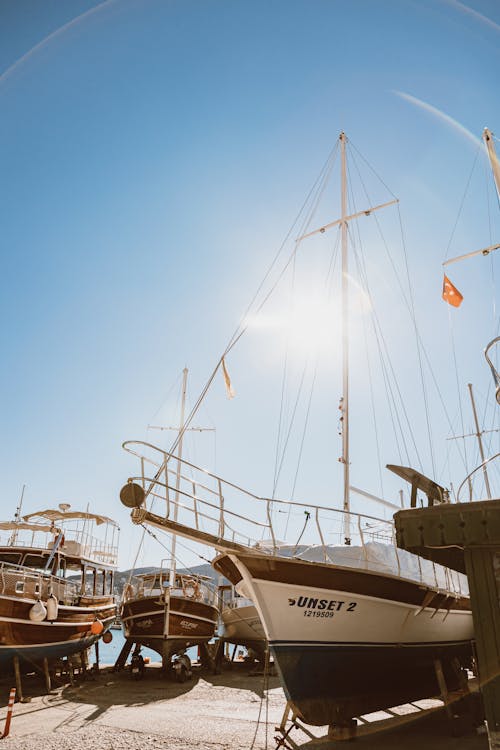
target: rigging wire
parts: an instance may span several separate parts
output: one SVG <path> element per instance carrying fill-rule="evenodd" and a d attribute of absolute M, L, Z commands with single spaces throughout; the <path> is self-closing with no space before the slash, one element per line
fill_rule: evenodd
<path fill-rule="evenodd" d="M 384 496 L 384 487 L 382 469 L 382 463 L 380 449 L 380 444 L 374 393 L 372 372 L 370 354 L 368 344 L 368 334 L 366 322 L 363 315 L 361 316 L 363 323 L 363 330 L 364 344 L 366 356 L 371 408 L 377 457 L 377 463 L 380 486 L 380 492 L 382 499 Z M 359 305 L 362 313 L 362 303 L 360 299 Z"/>
<path fill-rule="evenodd" d="M 309 191 L 297 215 L 273 259 L 234 332 L 215 366 L 191 411 L 185 421 L 184 426 L 173 443 L 168 453 L 173 454 L 184 432 L 188 427 L 211 386 L 224 359 L 230 352 L 248 328 L 247 318 L 260 293 L 264 287 L 274 268 L 294 229 L 298 224 L 314 192 L 333 168 L 338 150 L 338 140 L 329 155 L 312 187 Z M 256 315 L 260 312 L 280 282 L 294 258 L 300 243 L 296 240 L 292 252 L 279 273 L 277 278 L 271 286 L 256 309 Z M 154 479 L 159 477 L 164 468 L 167 458 L 160 467 Z M 151 491 L 153 484 L 151 482 L 145 493 L 147 497 Z"/>
<path fill-rule="evenodd" d="M 365 290 L 369 298 L 372 311 L 372 323 L 374 334 L 378 349 L 382 372 L 383 372 L 389 397 L 388 402 L 389 407 L 392 417 L 395 413 L 396 422 L 398 426 L 407 461 L 410 463 L 409 452 L 397 404 L 399 403 L 403 414 L 419 466 L 422 470 L 422 464 L 410 422 L 392 363 L 385 338 L 383 334 L 379 319 L 373 307 L 373 299 L 367 279 L 363 274 L 361 264 L 360 265 L 361 278 L 363 279 Z M 395 393 L 400 399 L 396 399 Z M 355 259 L 358 254 L 355 252 Z M 397 430 L 394 435 L 398 435 Z"/>
<path fill-rule="evenodd" d="M 302 392 L 304 381 L 308 366 L 308 359 L 307 359 L 303 369 L 297 394 L 290 419 L 281 457 L 275 479 L 272 497 L 274 500 L 278 481 L 283 467 L 287 448 L 293 427 Z"/>
<path fill-rule="evenodd" d="M 286 387 L 288 371 L 289 341 L 290 332 L 288 328 L 286 332 L 285 351 L 280 400 L 280 405 L 276 443 L 272 498 L 274 499 L 275 495 L 278 478 L 278 474 L 279 456 L 281 448 L 282 432 L 282 428 L 284 417 L 284 408 L 286 393 Z M 295 283 L 295 277 L 296 259 L 294 258 L 292 269 L 290 308 L 292 308 Z"/>
<path fill-rule="evenodd" d="M 319 352 L 317 349 L 313 373 L 306 412 L 298 455 L 296 469 L 292 486 L 291 499 L 294 498 L 303 452 L 310 415 L 313 395 L 317 376 L 319 357 Z M 325 280 L 325 287 L 328 298 L 332 293 L 332 283 L 339 254 L 340 240 L 340 232 L 338 232 L 333 250 L 330 255 L 330 260 Z M 284 534 L 286 539 L 290 517 L 291 506 L 289 506 L 288 511 Z"/>
<path fill-rule="evenodd" d="M 465 434 L 464 417 L 459 374 L 456 348 L 453 327 L 452 317 L 450 309 L 448 305 L 448 316 L 449 332 L 451 343 L 453 363 L 458 399 L 461 431 L 463 436 Z M 469 466 L 467 450 L 467 446 L 464 437 L 463 440 L 463 453 L 466 475 L 469 475 Z"/>
<path fill-rule="evenodd" d="M 407 298 L 404 288 L 383 234 L 377 215 L 373 216 L 397 282 L 401 292 L 402 299 L 413 321 L 415 332 L 421 352 L 422 352 L 437 394 L 450 430 L 453 431 L 453 423 L 447 408 L 429 356 L 416 322 L 416 316 L 412 318 L 412 311 Z M 400 207 L 398 204 L 398 217 L 401 240 L 406 254 L 406 244 L 404 238 L 404 231 Z M 386 188 L 391 192 L 380 177 L 357 149 L 353 146 L 354 149 Z M 356 161 L 353 157 L 352 161 L 357 171 L 360 181 L 363 187 L 368 200 L 369 198 L 366 188 Z M 459 445 L 457 445 L 459 455 L 465 467 L 465 457 Z"/>
<path fill-rule="evenodd" d="M 385 386 L 387 403 L 392 425 L 400 462 L 402 463 L 402 455 L 398 435 L 400 436 L 407 462 L 411 464 L 409 454 L 404 432 L 397 407 L 397 402 L 391 382 L 391 366 L 388 354 L 378 321 L 373 308 L 373 301 L 368 282 L 363 270 L 363 265 L 353 244 L 355 262 L 372 310 L 371 319 L 374 336 L 377 345 L 382 375 Z M 385 361 L 389 359 L 389 364 Z"/>
<path fill-rule="evenodd" d="M 303 451 L 308 424 L 310 415 L 312 400 L 317 374 L 318 357 L 317 357 L 313 372 L 313 374 L 309 396 L 303 430 L 299 450 L 298 459 L 292 487 L 291 498 L 293 500 L 295 496 L 296 485 L 298 477 Z M 285 537 L 288 526 L 288 518 L 285 529 Z"/>
<path fill-rule="evenodd" d="M 349 227 L 348 231 L 351 241 L 355 257 L 357 257 L 358 271 L 363 281 L 366 293 L 370 301 L 370 305 L 372 312 L 372 318 L 380 354 L 383 348 L 379 346 L 381 341 L 388 365 L 388 370 L 391 374 L 395 389 L 399 397 L 400 407 L 404 416 L 408 430 L 420 467 L 422 466 L 414 435 L 404 401 L 395 372 L 379 319 L 373 303 L 373 298 L 368 280 L 365 263 L 359 263 L 359 257 L 356 248 L 355 238 Z M 409 462 L 409 456 L 403 431 L 398 411 L 396 407 L 396 401 L 392 392 L 392 387 L 390 387 L 391 396 L 393 400 L 400 432 L 405 448 L 405 452 Z M 359 226 L 356 227 L 359 235 Z M 366 199 L 370 200 L 368 194 Z M 390 382 L 388 377 L 387 383 Z"/>
<path fill-rule="evenodd" d="M 272 496 L 274 499 L 288 439 L 283 447 L 280 442 L 284 439 L 282 433 L 284 417 L 284 407 L 286 396 L 286 388 L 288 371 L 289 339 L 289 332 L 287 332 L 284 367 L 282 381 L 278 430 L 276 445 L 275 463 L 273 483 L 273 492 Z M 325 170 L 322 178 L 318 183 L 318 188 L 316 193 L 311 198 L 311 205 L 309 211 L 305 216 L 299 231 L 299 238 L 305 233 L 316 213 L 331 175 L 335 163 L 336 149 L 330 163 Z M 293 257 L 292 270 L 291 289 L 290 308 L 293 309 L 295 284 L 296 260 L 296 253 Z M 290 433 L 291 425 L 288 431 L 288 436 Z M 281 462 L 279 456 L 282 452 Z"/>
<path fill-rule="evenodd" d="M 253 631 L 260 640 L 261 637 L 261 632 L 255 625 L 243 618 L 236 608 L 232 610 L 232 614 L 245 623 L 245 625 Z M 164 544 L 155 533 L 144 524 L 140 524 L 147 533 L 165 550 L 169 553 L 172 559 L 171 549 Z M 194 577 L 199 577 L 199 574 L 192 567 L 188 565 L 176 554 L 175 557 L 176 562 L 181 564 L 183 570 L 188 571 L 188 574 Z M 199 553 L 195 552 L 177 539 L 177 544 L 183 547 L 192 554 L 196 555 L 205 562 L 211 565 L 211 561 Z M 204 580 L 204 584 L 215 594 L 218 590 L 218 586 L 212 579 L 210 583 Z M 130 584 L 130 576 L 128 582 Z"/>
<path fill-rule="evenodd" d="M 374 213 L 373 217 L 377 226 L 382 241 L 400 289 L 403 301 L 414 323 L 415 334 L 418 342 L 418 346 L 423 354 L 427 366 L 435 389 L 450 430 L 453 432 L 453 423 L 447 408 L 428 353 L 417 326 L 416 319 L 409 305 L 405 291 L 384 237 L 378 218 Z M 398 204 L 398 217 L 401 240 L 406 258 L 407 252 L 400 206 Z M 363 156 L 357 150 L 353 145 L 353 148 L 385 187 L 391 192 L 387 186 Z M 352 161 L 356 169 L 367 198 L 368 196 L 362 177 L 355 159 L 353 157 Z M 460 458 L 466 468 L 465 454 L 458 443 L 457 447 Z"/>
<path fill-rule="evenodd" d="M 444 259 L 445 260 L 447 259 L 450 249 L 457 227 L 459 221 L 461 216 L 464 204 L 469 188 L 472 177 L 482 145 L 480 142 L 476 150 L 474 160 L 459 207 L 457 215 L 446 249 Z"/>
<path fill-rule="evenodd" d="M 410 301 L 412 323 L 414 328 L 419 366 L 422 391 L 424 401 L 426 420 L 427 431 L 433 476 L 436 476 L 435 460 L 431 427 L 429 409 L 428 397 L 422 359 L 422 353 L 420 345 L 420 338 L 418 334 L 418 328 L 416 316 L 414 296 L 412 290 L 407 250 L 403 228 L 400 215 L 399 206 L 398 207 L 398 214 L 400 218 L 400 225 L 403 247 L 403 254 Z"/>
<path fill-rule="evenodd" d="M 363 304 L 361 299 L 359 300 L 360 316 L 362 323 L 365 355 L 366 356 L 370 394 L 370 400 L 375 440 L 375 445 L 377 457 L 377 468 L 379 476 L 380 490 L 381 496 L 384 497 L 381 454 L 376 412 L 372 373 L 370 356 L 368 342 L 368 334 L 365 316 L 363 314 Z M 356 229 L 360 248 L 361 261 L 367 278 L 367 276 L 359 223 L 355 222 Z M 358 271 L 358 274 L 361 278 L 360 267 L 360 260 L 357 256 L 355 246 L 353 245 L 355 260 Z M 354 194 L 351 187 L 351 200 L 353 207 L 353 211 L 356 212 Z M 353 181 L 350 181 L 351 186 Z M 399 445 L 398 450 L 400 455 Z"/>
<path fill-rule="evenodd" d="M 433 473 L 435 476 L 435 464 L 432 435 L 430 422 L 427 390 L 423 368 L 421 347 L 411 283 L 406 245 L 398 203 L 398 212 L 400 227 L 402 248 L 407 280 L 409 298 L 409 302 L 398 273 L 384 236 L 377 216 L 373 217 L 384 247 L 400 287 L 404 301 L 409 311 L 414 330 L 415 339 L 420 372 L 420 378 L 423 396 L 430 455 Z M 351 153 L 351 160 L 355 167 L 367 200 L 371 203 L 369 194 L 357 164 L 356 158 Z M 390 193 L 391 192 L 370 164 L 369 166 L 373 172 Z M 365 163 L 369 163 L 364 159 Z"/>

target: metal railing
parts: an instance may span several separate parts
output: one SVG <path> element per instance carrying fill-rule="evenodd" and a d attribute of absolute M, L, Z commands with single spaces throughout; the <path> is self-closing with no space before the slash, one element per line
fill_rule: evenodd
<path fill-rule="evenodd" d="M 168 595 L 172 597 L 182 597 L 213 605 L 217 596 L 211 584 L 193 574 L 177 574 L 174 586 L 169 587 L 169 573 L 158 571 L 156 575 L 150 574 L 142 576 L 133 576 L 124 588 L 123 597 L 124 603 L 133 599 L 152 597 L 164 597 Z"/>
<path fill-rule="evenodd" d="M 76 583 L 26 567 L 5 562 L 0 562 L 0 595 L 23 598 L 46 600 L 53 593 L 58 601 L 66 605 L 72 605 L 77 601 L 79 594 L 79 589 Z"/>
<path fill-rule="evenodd" d="M 396 548 L 394 522 L 363 514 L 301 502 L 280 500 L 260 497 L 218 476 L 145 441 L 129 441 L 123 445 L 126 450 L 140 459 L 140 473 L 128 480 L 140 484 L 145 492 L 147 505 L 151 510 L 155 501 L 161 500 L 165 517 L 195 532 L 209 534 L 223 545 L 224 541 L 236 543 L 256 552 L 284 557 L 292 557 L 353 568 L 361 568 L 419 581 L 440 590 L 453 592 L 462 595 L 468 592 L 466 577 Z M 151 466 L 157 467 L 156 473 L 151 477 L 145 470 Z M 349 535 L 345 536 L 347 514 Z"/>
<path fill-rule="evenodd" d="M 88 559 L 93 562 L 113 566 L 117 565 L 118 553 L 118 547 L 114 540 L 110 541 L 92 535 L 89 530 L 84 527 L 77 527 L 69 521 L 58 525 L 64 533 L 64 541 L 60 547 L 60 551 L 69 556 Z M 33 555 L 38 551 L 51 550 L 57 538 L 57 533 L 49 531 L 45 532 L 40 531 L 32 532 L 25 529 L 14 532 L 0 534 L 0 547 L 25 548 L 33 550 Z"/>
<path fill-rule="evenodd" d="M 500 458 L 500 453 L 497 453 L 487 459 L 471 471 L 465 478 L 460 485 L 457 491 L 456 500 L 457 503 L 464 502 L 471 502 L 475 499 L 480 501 L 481 500 L 489 499 L 484 496 L 484 486 L 481 486 L 479 492 L 483 492 L 480 496 L 474 499 L 474 484 L 481 482 L 484 484 L 484 475 L 491 463 Z M 468 492 L 468 497 L 463 496 Z"/>

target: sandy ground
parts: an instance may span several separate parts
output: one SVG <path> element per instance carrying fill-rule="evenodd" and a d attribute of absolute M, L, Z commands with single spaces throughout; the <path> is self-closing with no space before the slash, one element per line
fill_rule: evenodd
<path fill-rule="evenodd" d="M 32 677 L 24 678 L 24 694 L 31 697 L 30 703 L 16 703 L 9 738 L 2 740 L 0 750 L 137 750 L 151 748 L 177 750 L 270 750 L 275 747 L 275 726 L 280 722 L 285 706 L 285 698 L 277 677 L 271 677 L 266 691 L 262 676 L 248 676 L 248 667 L 236 665 L 219 675 L 197 672 L 191 681 L 182 685 L 161 678 L 159 668 L 149 667 L 143 681 L 133 681 L 127 671 L 116 675 L 107 669 L 77 685 L 55 688 L 50 695 L 44 695 L 41 681 Z M 443 711 L 382 732 L 379 725 L 370 724 L 370 733 L 357 739 L 355 745 L 362 750 L 390 750 L 403 747 L 407 750 L 434 750 L 485 750 L 488 746 L 486 735 L 473 732 L 461 737 L 453 737 Z M 0 680 L 0 726 L 2 730 L 11 679 Z M 306 735 L 294 729 L 291 737 L 302 749 L 315 747 Z M 319 747 L 323 750 L 339 747 L 339 742 L 322 741 Z M 314 728 L 314 735 L 324 736 L 326 729 Z"/>

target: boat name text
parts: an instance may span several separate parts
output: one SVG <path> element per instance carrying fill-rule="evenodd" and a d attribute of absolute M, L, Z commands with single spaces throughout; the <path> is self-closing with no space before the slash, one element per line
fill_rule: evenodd
<path fill-rule="evenodd" d="M 180 621 L 180 625 L 185 629 L 192 630 L 197 628 L 199 624 L 192 622 L 188 621 L 184 619 Z"/>
<path fill-rule="evenodd" d="M 314 598 L 312 597 L 300 596 L 297 598 L 289 598 L 288 600 L 289 606 L 295 606 L 309 610 L 316 610 L 328 612 L 336 612 L 342 610 L 349 612 L 353 612 L 357 606 L 357 602 L 349 602 Z"/>

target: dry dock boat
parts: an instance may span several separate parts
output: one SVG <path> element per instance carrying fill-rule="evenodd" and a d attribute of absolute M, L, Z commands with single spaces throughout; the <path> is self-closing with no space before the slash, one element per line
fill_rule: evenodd
<path fill-rule="evenodd" d="M 176 573 L 173 585 L 169 585 L 170 571 L 136 575 L 126 586 L 120 614 L 125 637 L 130 641 L 152 649 L 161 655 L 165 667 L 169 664 L 172 656 L 181 653 L 189 647 L 205 644 L 214 637 L 218 622 L 218 610 L 214 603 L 214 593 L 208 584 L 211 579 L 201 576 Z"/>
<path fill-rule="evenodd" d="M 247 597 L 238 594 L 235 586 L 219 586 L 219 594 L 221 598 L 221 608 L 222 636 L 226 641 L 243 646 L 254 651 L 261 661 L 265 658 L 266 642 L 266 636 L 257 610 L 253 602 Z"/>
<path fill-rule="evenodd" d="M 360 209 L 347 184 L 346 135 L 341 132 L 337 148 L 323 170 L 291 252 L 277 276 L 278 280 L 289 266 L 295 288 L 297 251 L 303 241 L 314 243 L 337 227 L 338 239 L 322 246 L 329 261 L 320 284 L 331 278 L 339 249 L 341 270 L 338 312 L 325 314 L 331 327 L 339 319 L 338 355 L 342 365 L 338 431 L 343 445 L 339 461 L 343 478 L 332 493 L 330 476 L 323 479 L 332 507 L 260 497 L 202 469 L 148 443 L 127 441 L 123 447 L 140 458 L 140 470 L 121 490 L 122 503 L 132 508 L 132 519 L 139 524 L 151 524 L 199 542 L 219 551 L 212 565 L 256 606 L 288 699 L 295 714 L 309 724 L 350 726 L 354 717 L 417 699 L 439 694 L 443 676 L 449 690 L 461 687 L 472 656 L 473 628 L 466 578 L 396 548 L 393 522 L 352 511 L 351 496 L 357 493 L 394 511 L 400 507 L 353 486 L 350 429 L 350 344 L 362 335 L 350 325 L 350 298 L 354 289 L 350 281 L 348 244 L 352 245 L 362 289 L 371 310 L 372 297 L 365 256 L 356 249 L 362 245 L 358 221 L 398 202 L 397 198 Z M 340 217 L 309 231 L 337 154 L 340 158 Z M 394 388 L 388 384 L 385 342 L 374 314 L 373 329 L 380 359 L 390 415 L 402 409 L 411 427 L 396 377 Z M 231 385 L 224 358 L 247 329 L 243 323 L 232 337 L 197 403 L 201 403 L 219 367 L 231 397 Z M 363 482 L 370 473 L 365 441 L 359 440 L 357 468 Z M 431 481 L 428 487 L 433 502 L 448 502 L 446 492 Z M 291 416 L 275 474 L 274 495 L 293 420 Z M 164 501 L 165 514 L 156 514 L 146 508 L 146 499 Z M 263 292 L 255 309 L 260 311 L 279 281 Z M 376 433 L 374 455 L 379 461 L 380 442 Z M 368 426 L 363 417 L 358 432 L 364 437 Z M 364 389 L 373 378 L 367 369 Z M 373 242 L 379 245 L 379 221 Z M 429 481 L 421 477 L 423 492 Z M 309 291 L 308 303 L 315 301 Z M 410 314 L 413 304 L 406 300 Z M 331 331 L 324 335 L 332 342 Z"/>
<path fill-rule="evenodd" d="M 60 509 L 40 511 L 0 525 L 0 566 L 0 665 L 4 668 L 11 667 L 14 657 L 18 657 L 22 667 L 80 652 L 92 645 L 110 626 L 117 614 L 113 591 L 114 570 L 116 565 L 118 528 L 115 522 L 106 517 L 90 513 L 69 511 L 65 503 Z M 103 530 L 97 537 L 96 526 Z"/>
<path fill-rule="evenodd" d="M 298 716 L 309 724 L 345 724 L 355 716 L 440 693 L 435 670 L 438 659 L 449 690 L 462 686 L 464 669 L 471 664 L 473 631 L 466 577 L 396 548 L 392 522 L 350 512 L 351 545 L 341 545 L 345 524 L 345 512 L 313 505 L 260 498 L 183 460 L 179 490 L 168 484 L 170 469 L 153 477 L 142 475 L 131 478 L 121 491 L 122 503 L 133 508 L 132 519 L 137 524 L 149 523 L 219 550 L 212 565 L 254 603 L 261 620 L 287 696 Z M 300 545 L 279 544 L 279 522 L 286 516 L 306 524 Z M 149 464 L 152 451 L 163 458 L 163 464 L 175 465 L 178 458 L 147 443 L 133 441 L 124 445 L 138 455 L 141 449 Z M 144 508 L 144 486 L 150 486 L 153 496 L 166 500 L 167 517 L 151 513 Z M 254 508 L 253 518 L 242 514 L 241 507 Z M 178 491 L 179 503 L 171 498 Z M 177 521 L 172 520 L 175 504 Z"/>

